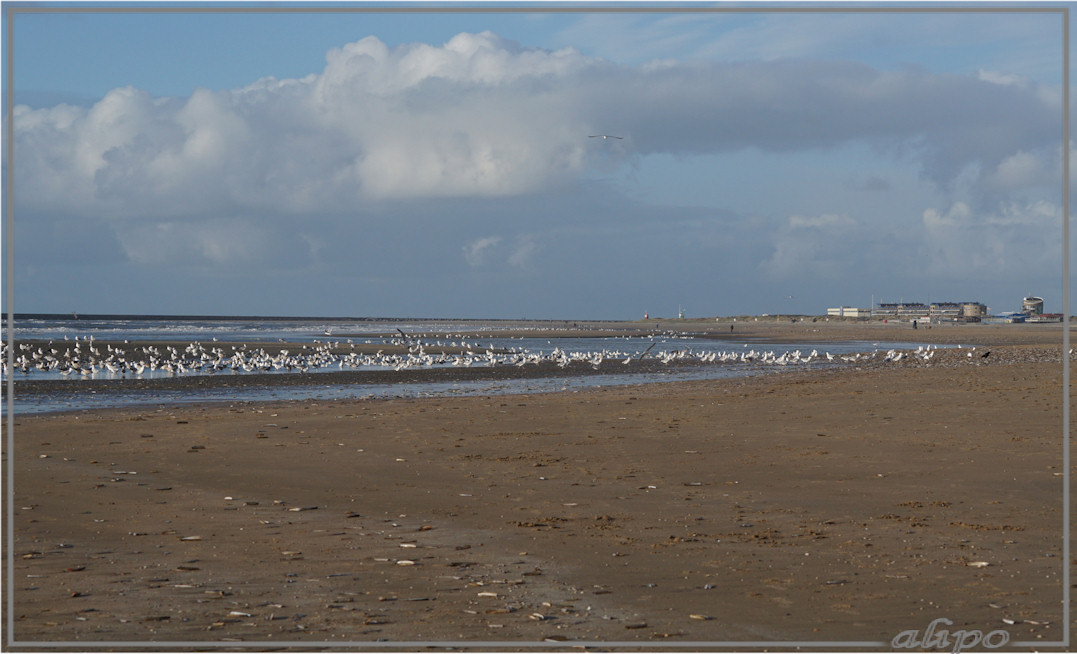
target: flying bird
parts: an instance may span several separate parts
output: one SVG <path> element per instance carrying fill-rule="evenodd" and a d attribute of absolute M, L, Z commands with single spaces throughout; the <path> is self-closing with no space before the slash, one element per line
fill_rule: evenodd
<path fill-rule="evenodd" d="M 624 137 L 617 136 L 611 135 L 599 134 L 601 135 L 589 135 L 589 138 L 601 138 L 604 140 L 611 138 L 622 140 Z"/>

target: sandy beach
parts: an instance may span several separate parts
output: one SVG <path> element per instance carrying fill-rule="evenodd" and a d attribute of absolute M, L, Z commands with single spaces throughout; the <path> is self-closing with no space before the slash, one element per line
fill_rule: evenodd
<path fill-rule="evenodd" d="M 486 397 L 245 403 L 100 410 L 15 418 L 14 466 L 14 538 L 4 542 L 14 555 L 13 640 L 32 650 L 34 642 L 124 642 L 224 646 L 239 641 L 270 644 L 395 642 L 540 643 L 549 649 L 581 643 L 770 642 L 862 641 L 888 643 L 900 633 L 946 617 L 951 629 L 1004 630 L 1011 642 L 1053 641 L 1062 637 L 1062 329 L 1057 325 L 933 327 L 833 323 L 737 324 L 735 337 L 909 341 L 977 345 L 922 363 L 792 372 L 728 380 L 612 387 L 577 392 Z M 708 325 L 714 336 L 729 337 L 729 322 Z"/>

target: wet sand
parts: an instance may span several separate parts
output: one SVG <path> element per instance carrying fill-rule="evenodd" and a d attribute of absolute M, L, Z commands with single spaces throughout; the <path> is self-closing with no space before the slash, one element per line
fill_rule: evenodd
<path fill-rule="evenodd" d="M 1006 630 L 1011 642 L 1061 638 L 1062 363 L 1050 359 L 1061 332 L 1048 330 L 983 331 L 976 357 L 963 350 L 929 364 L 892 365 L 536 395 L 216 405 L 86 412 L 16 418 L 14 512 L 14 627 L 14 641 L 207 643 L 219 647 L 233 642 L 543 642 L 552 650 L 557 640 L 612 643 L 745 642 L 879 641 L 947 617 L 956 629 Z"/>

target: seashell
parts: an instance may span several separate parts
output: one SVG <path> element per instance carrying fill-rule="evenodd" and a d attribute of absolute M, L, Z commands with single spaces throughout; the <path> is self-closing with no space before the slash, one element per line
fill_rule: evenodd
<path fill-rule="evenodd" d="M 498 597 L 498 594 L 494 592 L 485 591 L 483 592 L 479 592 L 476 596 L 483 597 L 491 597 L 495 598 Z"/>
<path fill-rule="evenodd" d="M 704 621 L 713 619 L 712 617 L 700 614 L 693 614 L 688 615 L 690 619 L 699 620 L 704 620 Z"/>
<path fill-rule="evenodd" d="M 202 540 L 202 536 L 186 536 L 179 539 L 182 541 L 198 541 Z"/>
<path fill-rule="evenodd" d="M 401 543 L 398 547 L 405 548 L 415 548 L 418 546 L 414 543 Z"/>
<path fill-rule="evenodd" d="M 990 563 L 985 561 L 975 561 L 966 563 L 966 566 L 979 568 L 986 567 L 990 565 Z"/>
<path fill-rule="evenodd" d="M 415 565 L 416 561 L 403 559 L 401 560 L 396 561 L 396 565 L 408 566 Z"/>

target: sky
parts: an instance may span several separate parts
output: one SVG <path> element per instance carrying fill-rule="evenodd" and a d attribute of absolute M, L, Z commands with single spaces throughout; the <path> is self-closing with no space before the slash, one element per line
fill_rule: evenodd
<path fill-rule="evenodd" d="M 963 3 L 961 12 L 939 12 L 927 1 L 910 13 L 838 12 L 853 5 L 714 4 L 602 5 L 590 12 L 549 3 L 472 5 L 203 3 L 163 5 L 4 3 L 4 40 L 11 20 L 12 80 L 4 79 L 4 118 L 13 122 L 12 162 L 4 150 L 3 173 L 13 175 L 13 209 L 11 293 L 4 284 L 3 311 L 72 313 L 594 319 L 761 314 L 825 314 L 827 308 L 887 302 L 983 301 L 994 313 L 1019 310 L 1026 294 L 1042 296 L 1048 312 L 1062 312 L 1062 15 L 1057 11 L 972 11 L 1000 6 Z"/>

